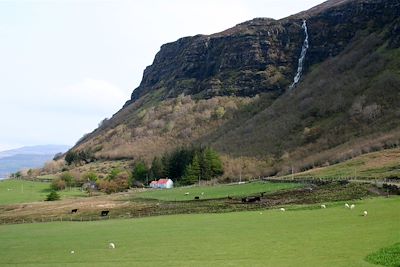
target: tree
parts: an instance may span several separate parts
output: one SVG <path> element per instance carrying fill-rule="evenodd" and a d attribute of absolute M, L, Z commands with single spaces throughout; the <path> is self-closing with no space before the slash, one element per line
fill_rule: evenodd
<path fill-rule="evenodd" d="M 165 177 L 164 170 L 164 165 L 161 159 L 157 157 L 155 157 L 152 162 L 151 169 L 150 168 L 151 173 L 151 177 L 154 178 L 160 178 Z"/>
<path fill-rule="evenodd" d="M 64 181 L 65 181 L 65 182 L 68 187 L 73 186 L 75 181 L 74 181 L 75 179 L 73 175 L 71 173 L 67 172 L 63 172 L 60 176 L 60 179 Z"/>
<path fill-rule="evenodd" d="M 205 156 L 207 160 L 206 161 L 210 164 L 211 176 L 212 178 L 217 177 L 222 175 L 224 171 L 223 170 L 223 166 L 221 161 L 217 152 L 211 148 L 207 148 L 205 151 Z"/>
<path fill-rule="evenodd" d="M 58 200 L 60 199 L 60 195 L 55 191 L 53 190 L 47 195 L 46 200 L 47 201 L 53 201 Z"/>
<path fill-rule="evenodd" d="M 188 185 L 191 184 L 195 184 L 199 179 L 201 174 L 200 170 L 200 166 L 199 159 L 197 155 L 196 154 L 193 158 L 192 163 L 188 165 L 187 166 L 185 170 L 184 175 L 182 179 L 182 184 Z"/>
<path fill-rule="evenodd" d="M 133 170 L 133 179 L 143 182 L 146 182 L 148 177 L 149 171 L 147 167 L 143 161 L 140 161 L 136 163 Z"/>
<path fill-rule="evenodd" d="M 63 180 L 59 178 L 55 179 L 54 179 L 51 184 L 50 187 L 53 191 L 64 190 L 66 187 L 66 182 Z"/>
<path fill-rule="evenodd" d="M 74 151 L 71 150 L 66 153 L 65 160 L 69 166 L 70 165 L 78 161 L 78 154 Z"/>

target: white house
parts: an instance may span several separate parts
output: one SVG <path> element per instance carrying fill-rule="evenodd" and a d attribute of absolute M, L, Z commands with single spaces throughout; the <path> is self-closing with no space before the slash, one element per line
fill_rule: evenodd
<path fill-rule="evenodd" d="M 155 188 L 160 188 L 162 189 L 167 188 L 165 189 L 173 188 L 173 181 L 170 179 L 160 179 L 157 181 L 153 181 L 150 183 L 150 187 Z"/>

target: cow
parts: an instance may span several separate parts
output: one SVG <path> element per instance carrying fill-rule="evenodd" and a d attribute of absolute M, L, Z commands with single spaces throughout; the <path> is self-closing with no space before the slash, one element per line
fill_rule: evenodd
<path fill-rule="evenodd" d="M 107 216 L 109 214 L 109 210 L 105 210 L 101 211 L 101 216 Z"/>
<path fill-rule="evenodd" d="M 195 200 L 199 200 L 200 199 L 199 196 L 195 196 L 194 198 Z"/>
<path fill-rule="evenodd" d="M 72 209 L 71 212 L 71 214 L 76 213 L 77 213 L 78 209 Z"/>
<path fill-rule="evenodd" d="M 242 203 L 246 203 L 247 202 L 247 198 L 243 198 L 241 199 Z"/>

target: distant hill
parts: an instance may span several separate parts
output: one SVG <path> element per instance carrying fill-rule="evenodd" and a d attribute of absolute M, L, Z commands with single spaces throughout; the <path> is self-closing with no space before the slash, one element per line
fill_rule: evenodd
<path fill-rule="evenodd" d="M 4 151 L 0 152 L 0 179 L 6 177 L 10 174 L 22 169 L 35 168 L 40 167 L 47 161 L 53 159 L 54 155 L 58 153 L 67 151 L 71 147 L 63 145 L 42 145 L 38 146 L 29 146 L 11 150 Z"/>

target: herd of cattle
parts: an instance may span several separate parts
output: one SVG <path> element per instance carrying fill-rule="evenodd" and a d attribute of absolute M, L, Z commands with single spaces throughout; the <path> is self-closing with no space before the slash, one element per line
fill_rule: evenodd
<path fill-rule="evenodd" d="M 105 217 L 106 215 L 107 217 L 110 211 L 108 210 L 103 210 L 102 212 L 101 210 L 100 216 Z M 78 209 L 72 209 L 70 213 L 73 214 L 78 212 Z"/>

